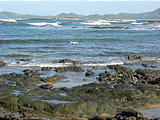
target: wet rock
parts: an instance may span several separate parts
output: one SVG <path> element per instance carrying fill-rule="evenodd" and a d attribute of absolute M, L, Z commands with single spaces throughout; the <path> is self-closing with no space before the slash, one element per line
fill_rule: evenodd
<path fill-rule="evenodd" d="M 103 119 L 99 116 L 96 115 L 96 116 L 88 120 L 105 120 Z"/>
<path fill-rule="evenodd" d="M 59 67 L 54 70 L 59 73 L 67 72 L 67 67 Z"/>
<path fill-rule="evenodd" d="M 146 67 L 150 67 L 148 64 L 142 63 L 142 66 Z"/>
<path fill-rule="evenodd" d="M 31 117 L 34 112 L 34 109 L 33 108 L 25 107 L 20 107 L 19 109 L 19 113 L 23 115 L 23 117 Z"/>
<path fill-rule="evenodd" d="M 156 68 L 156 65 L 152 65 L 149 67 L 153 68 Z"/>
<path fill-rule="evenodd" d="M 41 79 L 43 82 L 49 83 L 53 83 L 60 82 L 67 78 L 66 76 L 63 76 L 56 74 L 51 77 L 49 77 Z"/>
<path fill-rule="evenodd" d="M 105 73 L 100 73 L 99 76 L 98 80 L 101 81 L 109 81 L 114 80 L 113 76 L 111 72 L 105 71 Z"/>
<path fill-rule="evenodd" d="M 85 76 L 95 76 L 95 73 L 88 69 L 87 68 L 87 73 L 86 71 Z"/>
<path fill-rule="evenodd" d="M 56 72 L 60 73 L 69 71 L 76 72 L 84 72 L 84 68 L 81 66 L 70 66 L 68 67 L 59 67 L 55 69 L 56 71 Z"/>
<path fill-rule="evenodd" d="M 39 75 L 41 74 L 37 71 L 33 71 L 29 69 L 25 69 L 24 71 L 23 69 L 24 74 L 27 76 L 31 77 L 35 75 Z"/>
<path fill-rule="evenodd" d="M 6 114 L 5 110 L 3 109 L 5 108 L 0 107 L 0 116 Z"/>
<path fill-rule="evenodd" d="M 133 60 L 140 59 L 141 61 L 142 57 L 142 56 L 130 55 L 128 57 L 129 60 Z"/>
<path fill-rule="evenodd" d="M 151 81 L 152 81 L 156 78 L 160 77 L 160 70 L 156 70 L 146 69 L 142 70 L 144 69 L 138 69 L 135 71 L 136 75 L 136 76 L 139 80 L 148 82 Z"/>
<path fill-rule="evenodd" d="M 151 84 L 155 85 L 156 84 L 160 85 L 160 78 L 156 78 L 155 80 L 148 82 Z"/>
<path fill-rule="evenodd" d="M 142 66 L 147 67 L 156 68 L 156 65 L 153 65 L 142 63 Z"/>
<path fill-rule="evenodd" d="M 0 61 L 0 67 L 4 67 L 7 66 L 7 62 L 3 61 Z"/>
<path fill-rule="evenodd" d="M 119 120 L 131 120 L 142 119 L 143 118 L 143 114 L 139 112 L 135 111 L 132 109 L 127 109 L 123 111 L 115 116 L 116 119 Z"/>
<path fill-rule="evenodd" d="M 25 90 L 30 88 L 34 88 L 38 87 L 38 85 L 42 83 L 41 79 L 42 79 L 40 76 L 36 75 L 29 76 L 25 74 L 20 74 L 13 73 L 9 74 L 5 74 L 0 76 L 0 79 L 4 80 L 9 83 L 12 83 L 7 85 L 9 86 L 16 87 L 14 90 L 19 89 Z"/>
<path fill-rule="evenodd" d="M 121 65 L 112 65 L 108 66 L 108 68 L 114 70 L 119 73 L 129 73 L 127 74 L 131 73 L 132 75 L 133 71 L 133 70 L 129 68 L 127 68 Z"/>
<path fill-rule="evenodd" d="M 83 79 L 83 81 L 90 81 L 87 79 Z"/>
<path fill-rule="evenodd" d="M 58 62 L 60 63 L 73 63 L 74 65 L 79 63 L 76 61 L 75 61 L 68 59 L 63 59 Z"/>
<path fill-rule="evenodd" d="M 41 70 L 44 71 L 49 71 L 53 68 L 51 67 L 42 67 Z"/>
<path fill-rule="evenodd" d="M 49 84 L 46 84 L 38 86 L 43 89 L 49 89 L 53 88 L 53 85 Z"/>
<path fill-rule="evenodd" d="M 18 60 L 25 61 L 29 61 L 31 60 L 27 58 L 23 58 Z"/>
<path fill-rule="evenodd" d="M 24 117 L 23 116 L 22 114 L 17 114 L 11 113 L 9 116 L 10 119 L 13 120 L 20 120 Z"/>

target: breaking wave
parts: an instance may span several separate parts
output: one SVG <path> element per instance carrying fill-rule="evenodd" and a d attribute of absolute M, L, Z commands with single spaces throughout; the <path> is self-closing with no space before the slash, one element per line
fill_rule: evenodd
<path fill-rule="evenodd" d="M 43 26 L 61 26 L 61 22 L 51 23 L 43 22 L 39 22 L 41 23 L 27 23 L 30 25 L 34 26 L 38 26 L 42 27 Z"/>
<path fill-rule="evenodd" d="M 0 21 L 11 22 L 18 22 L 14 19 L 0 19 Z"/>
<path fill-rule="evenodd" d="M 97 21 L 91 21 L 85 22 L 81 22 L 81 24 L 88 25 L 111 25 L 111 23 L 106 20 L 99 20 Z"/>

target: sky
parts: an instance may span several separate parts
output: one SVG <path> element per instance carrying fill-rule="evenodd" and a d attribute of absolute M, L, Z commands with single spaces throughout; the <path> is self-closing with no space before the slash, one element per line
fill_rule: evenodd
<path fill-rule="evenodd" d="M 160 8 L 160 0 L 0 0 L 0 11 L 6 11 L 19 13 L 24 14 L 43 15 L 56 15 L 65 12 L 65 13 L 69 13 L 71 12 L 83 15 L 97 14 L 101 14 L 101 15 L 105 14 L 109 14 L 128 13 L 138 13 L 152 11 L 158 8 Z"/>

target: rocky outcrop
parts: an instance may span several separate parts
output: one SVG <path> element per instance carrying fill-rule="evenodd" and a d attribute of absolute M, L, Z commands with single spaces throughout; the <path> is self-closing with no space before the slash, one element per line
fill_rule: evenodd
<path fill-rule="evenodd" d="M 86 71 L 85 76 L 95 76 L 95 73 L 88 69 L 87 68 L 87 73 Z"/>
<path fill-rule="evenodd" d="M 140 59 L 141 61 L 142 57 L 142 56 L 133 55 L 129 55 L 128 58 L 130 60 L 135 60 Z"/>
<path fill-rule="evenodd" d="M 28 69 L 27 69 L 23 70 L 23 71 L 25 75 L 30 77 L 34 75 L 39 75 L 41 74 L 37 71 L 35 71 Z"/>
<path fill-rule="evenodd" d="M 60 73 L 69 71 L 76 72 L 84 72 L 84 68 L 81 66 L 71 66 L 67 67 L 60 67 L 56 68 L 56 72 Z"/>
<path fill-rule="evenodd" d="M 51 77 L 44 78 L 40 79 L 44 82 L 49 83 L 51 83 L 61 82 L 68 77 L 64 76 L 61 75 L 56 74 Z"/>
<path fill-rule="evenodd" d="M 48 71 L 52 70 L 52 67 L 42 67 L 41 70 L 44 71 Z"/>
<path fill-rule="evenodd" d="M 53 85 L 49 84 L 45 84 L 38 86 L 43 89 L 49 89 L 53 88 Z"/>
<path fill-rule="evenodd" d="M 144 119 L 143 114 L 132 109 L 127 109 L 125 110 L 120 113 L 118 113 L 115 117 L 115 119 L 120 120 L 133 120 L 142 119 L 143 120 Z"/>

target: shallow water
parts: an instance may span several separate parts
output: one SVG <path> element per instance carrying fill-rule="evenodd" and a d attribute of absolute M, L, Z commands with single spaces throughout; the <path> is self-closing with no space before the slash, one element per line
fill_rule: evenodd
<path fill-rule="evenodd" d="M 145 116 L 143 117 L 152 118 L 159 118 L 159 120 L 160 120 L 160 107 L 156 108 L 155 108 L 143 110 L 139 111 Z"/>

